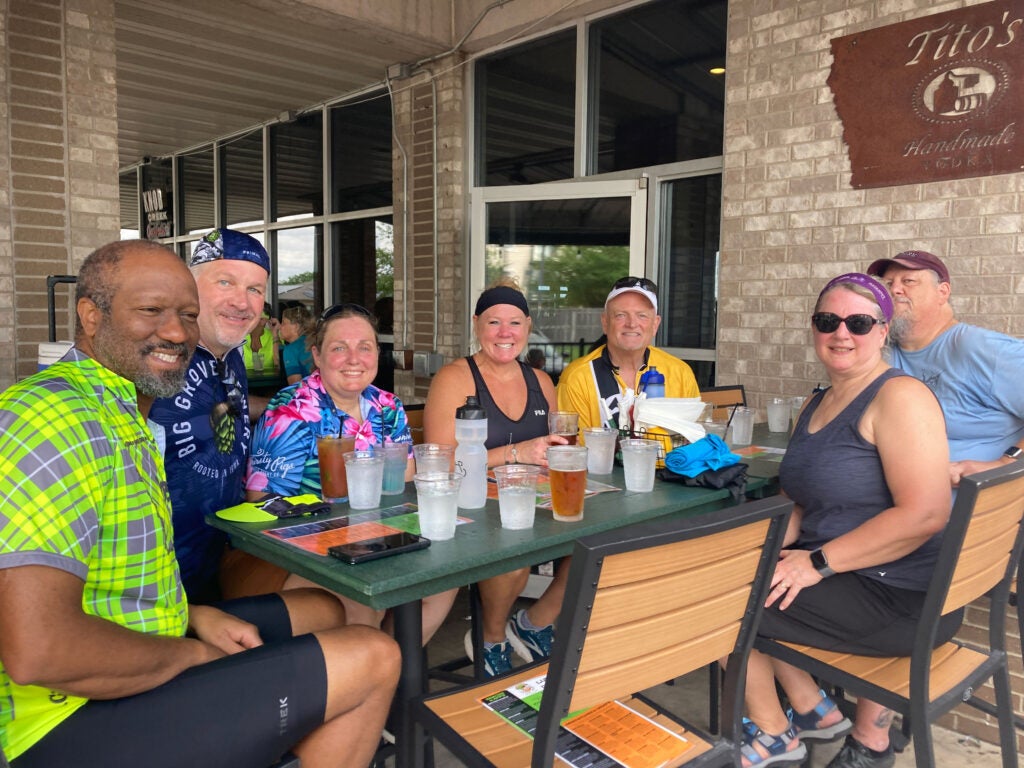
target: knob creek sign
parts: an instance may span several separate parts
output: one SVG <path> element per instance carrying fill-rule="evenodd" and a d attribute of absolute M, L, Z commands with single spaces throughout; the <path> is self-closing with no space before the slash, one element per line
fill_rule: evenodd
<path fill-rule="evenodd" d="M 1003 0 L 943 13 L 832 39 L 833 66 L 828 80 L 849 150 L 853 188 L 868 188 L 1024 171 L 1024 0 Z"/>

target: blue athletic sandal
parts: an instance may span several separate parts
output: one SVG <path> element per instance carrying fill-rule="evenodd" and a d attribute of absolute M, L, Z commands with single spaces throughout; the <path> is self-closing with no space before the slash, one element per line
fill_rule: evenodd
<path fill-rule="evenodd" d="M 844 736 L 852 730 L 852 723 L 848 718 L 844 717 L 835 723 L 827 726 L 819 726 L 820 722 L 833 711 L 837 710 L 837 704 L 822 690 L 818 690 L 821 697 L 818 703 L 811 711 L 804 713 L 798 713 L 790 708 L 787 712 L 792 729 L 801 742 L 809 740 L 826 742 L 835 740 Z"/>
<path fill-rule="evenodd" d="M 744 733 L 744 743 L 741 748 L 742 757 L 748 761 L 751 767 L 756 766 L 783 765 L 800 765 L 807 759 L 807 750 L 805 745 L 801 743 L 791 750 L 790 745 L 797 739 L 791 728 L 778 735 L 767 734 L 751 722 L 749 727 L 746 720 L 743 727 Z M 767 755 L 763 755 L 755 749 L 755 744 L 759 744 Z"/>

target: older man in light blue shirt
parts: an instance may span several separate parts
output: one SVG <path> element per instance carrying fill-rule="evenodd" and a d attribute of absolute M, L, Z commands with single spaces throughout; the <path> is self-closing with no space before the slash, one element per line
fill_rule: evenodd
<path fill-rule="evenodd" d="M 925 382 L 933 390 L 944 411 L 949 442 L 952 485 L 958 486 L 960 478 L 1024 457 L 1024 340 L 958 321 L 949 302 L 951 291 L 949 271 L 939 258 L 925 251 L 907 251 L 871 264 L 867 273 L 881 277 L 893 294 L 896 314 L 889 333 L 895 343 L 891 363 Z"/>

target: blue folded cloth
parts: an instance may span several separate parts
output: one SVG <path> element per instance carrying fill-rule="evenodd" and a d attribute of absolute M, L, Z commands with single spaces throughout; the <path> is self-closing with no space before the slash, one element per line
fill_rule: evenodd
<path fill-rule="evenodd" d="M 690 477 L 695 477 L 705 471 L 719 469 L 739 463 L 741 459 L 739 455 L 732 453 L 725 442 L 715 434 L 708 434 L 703 438 L 687 445 L 676 448 L 667 454 L 665 460 L 666 467 L 678 474 Z"/>

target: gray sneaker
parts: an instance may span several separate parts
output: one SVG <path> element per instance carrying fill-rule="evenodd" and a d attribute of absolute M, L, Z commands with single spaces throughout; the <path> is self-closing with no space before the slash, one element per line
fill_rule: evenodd
<path fill-rule="evenodd" d="M 895 763 L 895 754 L 891 743 L 883 754 L 879 755 L 858 742 L 852 735 L 848 735 L 839 753 L 828 763 L 827 768 L 892 768 Z"/>

